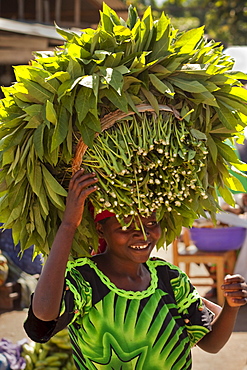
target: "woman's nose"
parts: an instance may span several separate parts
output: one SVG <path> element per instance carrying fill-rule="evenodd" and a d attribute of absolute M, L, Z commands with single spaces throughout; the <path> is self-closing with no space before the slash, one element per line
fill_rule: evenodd
<path fill-rule="evenodd" d="M 141 237 L 145 236 L 143 237 L 149 236 L 150 233 L 148 228 L 147 228 L 143 226 L 141 229 L 141 227 L 137 229 L 137 227 L 134 231 L 135 236 Z"/>

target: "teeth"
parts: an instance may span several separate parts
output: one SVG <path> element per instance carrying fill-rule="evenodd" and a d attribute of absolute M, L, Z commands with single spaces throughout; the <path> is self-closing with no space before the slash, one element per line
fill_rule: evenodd
<path fill-rule="evenodd" d="M 144 249 L 148 247 L 148 244 L 144 244 L 146 245 L 134 245 L 130 246 L 130 248 L 135 249 Z"/>

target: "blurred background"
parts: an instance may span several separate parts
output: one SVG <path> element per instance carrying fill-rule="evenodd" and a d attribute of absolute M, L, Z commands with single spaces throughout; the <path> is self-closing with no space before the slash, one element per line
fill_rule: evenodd
<path fill-rule="evenodd" d="M 33 51 L 51 50 L 56 46 L 61 45 L 63 41 L 54 28 L 54 23 L 63 28 L 68 28 L 80 31 L 81 29 L 89 27 L 95 28 L 99 20 L 99 12 L 102 7 L 103 0 L 0 0 L 0 86 L 9 86 L 14 80 L 13 65 L 26 64 L 33 58 Z M 235 68 L 243 72 L 247 71 L 246 59 L 247 55 L 247 0 L 220 0 L 216 1 L 202 0 L 105 0 L 105 3 L 115 10 L 121 18 L 126 19 L 128 6 L 132 4 L 137 7 L 140 17 L 148 5 L 152 6 L 154 16 L 159 17 L 162 11 L 169 15 L 175 28 L 181 31 L 205 25 L 205 32 L 209 40 L 213 39 L 220 42 L 228 55 L 232 56 L 236 62 Z M 4 97 L 1 92 L 0 97 Z"/>

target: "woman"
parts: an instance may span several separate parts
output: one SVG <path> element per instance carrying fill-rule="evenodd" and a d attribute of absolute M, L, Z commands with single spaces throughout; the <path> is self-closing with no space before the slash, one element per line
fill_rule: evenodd
<path fill-rule="evenodd" d="M 230 337 L 239 307 L 245 304 L 247 299 L 247 285 L 241 276 L 227 276 L 223 286 L 226 298 L 225 304 L 217 319 L 213 321 L 213 315 L 204 305 L 198 293 L 189 281 L 188 277 L 178 268 L 162 260 L 148 257 L 161 235 L 161 229 L 154 214 L 147 218 L 142 218 L 143 231 L 138 219 L 128 227 L 122 227 L 114 214 L 100 215 L 101 220 L 97 222 L 99 237 L 105 240 L 107 247 L 105 252 L 89 258 L 81 258 L 75 261 L 68 262 L 71 246 L 75 232 L 82 219 L 85 201 L 89 194 L 97 190 L 95 174 L 85 174 L 81 169 L 71 179 L 64 217 L 55 239 L 49 256 L 43 270 L 33 297 L 32 306 L 24 326 L 29 336 L 37 342 L 45 342 L 54 334 L 68 325 L 76 367 L 80 369 L 186 369 L 191 369 L 191 357 L 190 348 L 196 344 L 206 351 L 214 353 L 220 350 Z"/>

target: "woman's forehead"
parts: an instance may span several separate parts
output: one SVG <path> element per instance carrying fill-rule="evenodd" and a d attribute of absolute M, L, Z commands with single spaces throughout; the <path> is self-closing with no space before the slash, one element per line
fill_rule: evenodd
<path fill-rule="evenodd" d="M 153 213 L 153 214 L 147 217 L 140 217 L 136 216 L 134 217 L 132 216 L 128 216 L 124 218 L 124 222 L 127 224 L 131 223 L 132 224 L 140 224 L 140 222 L 145 223 L 156 220 L 156 213 Z M 109 225 L 120 224 L 120 223 L 118 220 L 117 216 L 113 216 L 105 219 L 105 224 Z M 132 223 L 131 220 L 132 220 L 133 220 Z"/>

